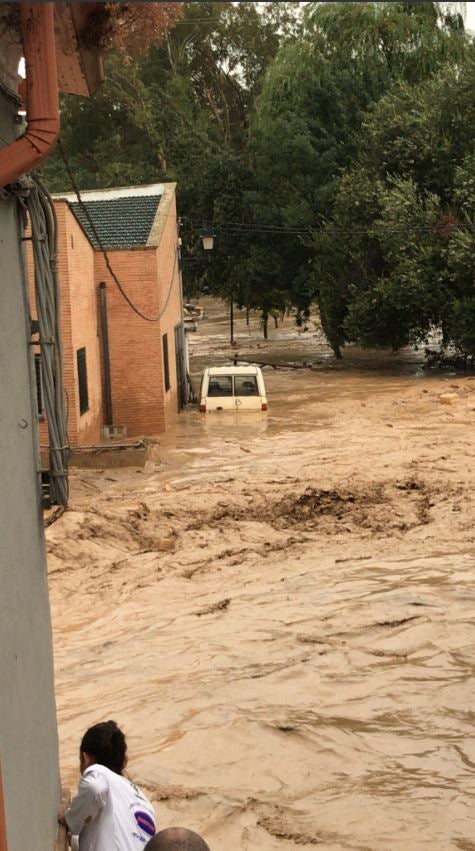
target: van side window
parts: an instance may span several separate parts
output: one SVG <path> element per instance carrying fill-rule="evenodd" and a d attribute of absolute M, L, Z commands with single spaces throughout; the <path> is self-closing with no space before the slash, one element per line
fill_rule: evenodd
<path fill-rule="evenodd" d="M 235 383 L 235 396 L 260 396 L 257 384 L 257 380 L 255 375 L 247 375 L 236 375 L 234 379 Z"/>
<path fill-rule="evenodd" d="M 209 375 L 208 396 L 221 397 L 228 397 L 233 395 L 233 381 L 232 376 L 224 375 Z"/>

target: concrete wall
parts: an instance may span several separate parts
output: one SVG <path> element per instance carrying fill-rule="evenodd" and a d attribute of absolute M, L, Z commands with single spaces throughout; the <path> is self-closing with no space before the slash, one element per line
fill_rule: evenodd
<path fill-rule="evenodd" d="M 3 402 L 0 412 L 0 465 L 2 481 L 2 497 L 0 505 L 0 757 L 2 762 L 9 851 L 53 851 L 56 833 L 56 816 L 59 794 L 57 739 L 53 673 L 51 632 L 42 516 L 40 511 L 38 434 L 33 393 L 33 377 L 25 301 L 25 287 L 21 270 L 19 229 L 13 200 L 0 200 L 0 380 Z M 3 139 L 11 139 L 13 134 L 13 108 L 0 94 L 0 134 Z"/>

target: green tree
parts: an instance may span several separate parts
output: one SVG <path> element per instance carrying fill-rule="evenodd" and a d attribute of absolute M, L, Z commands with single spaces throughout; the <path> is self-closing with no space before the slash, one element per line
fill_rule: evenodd
<path fill-rule="evenodd" d="M 342 179 L 333 217 L 321 234 L 314 235 L 317 257 L 315 264 L 320 276 L 320 288 L 334 318 L 330 339 L 339 345 L 349 340 L 366 345 L 390 345 L 394 347 L 423 340 L 435 325 L 442 329 L 444 345 L 453 342 L 459 350 L 471 353 L 473 266 L 473 202 L 471 170 L 473 166 L 473 137 L 475 129 L 473 102 L 475 71 L 473 48 L 469 44 L 464 61 L 455 67 L 448 65 L 429 80 L 414 86 L 403 84 L 380 100 L 366 120 L 357 170 L 348 170 Z M 334 228 L 351 232 L 343 252 L 336 251 L 330 240 L 322 241 Z M 357 226 L 361 208 L 370 212 L 361 219 L 362 230 Z M 373 202 L 362 207 L 361 190 Z M 372 260 L 368 266 L 368 246 Z"/>
<path fill-rule="evenodd" d="M 372 110 L 386 94 L 403 83 L 409 88 L 433 73 L 450 57 L 455 64 L 463 54 L 465 39 L 459 14 L 443 15 L 438 3 L 315 3 L 307 6 L 303 36 L 296 43 L 283 46 L 269 70 L 254 115 L 251 151 L 255 180 L 254 218 L 271 222 L 277 227 L 312 229 L 315 238 L 309 240 L 302 235 L 280 241 L 279 254 L 284 272 L 281 284 L 294 302 L 318 298 L 323 328 L 338 357 L 347 336 L 343 326 L 350 294 L 347 274 L 355 275 L 357 267 L 368 265 L 353 246 L 348 252 L 331 235 L 342 215 L 335 207 L 344 173 L 359 160 L 366 135 L 365 125 Z M 365 245 L 362 250 L 378 260 L 380 252 L 373 238 L 370 246 Z M 348 187 L 342 187 L 349 204 Z M 353 217 L 345 212 L 342 222 Z"/>
<path fill-rule="evenodd" d="M 251 112 L 265 72 L 282 43 L 295 38 L 299 25 L 293 3 L 269 3 L 259 12 L 254 3 L 185 3 L 182 18 L 166 32 L 165 42 L 151 47 L 146 56 L 124 59 L 124 55 L 110 55 L 106 83 L 93 99 L 62 98 L 62 136 L 71 166 L 80 187 L 89 188 L 166 180 L 177 180 L 179 211 L 183 221 L 184 284 L 189 290 L 206 284 L 213 292 L 242 299 L 251 286 L 238 271 L 246 252 L 244 235 L 227 226 L 227 222 L 246 224 L 250 219 L 250 204 L 246 197 L 252 183 L 248 152 Z M 216 222 L 217 240 L 212 262 L 201 262 L 198 236 L 201 224 L 208 221 Z M 61 157 L 57 155 L 46 163 L 44 173 L 51 190 L 71 189 Z"/>
<path fill-rule="evenodd" d="M 444 321 L 444 338 L 452 342 L 457 350 L 465 355 L 475 356 L 475 214 L 475 151 L 467 154 L 455 171 L 453 198 L 453 203 L 457 216 L 453 215 L 449 218 L 445 232 L 448 239 L 447 262 L 447 283 L 451 298 L 447 299 Z M 451 227 L 455 221 L 460 227 Z"/>
<path fill-rule="evenodd" d="M 469 313 L 472 284 L 470 257 L 473 247 L 467 203 L 461 201 L 473 153 L 474 46 L 464 32 L 458 4 L 420 3 L 308 3 L 301 23 L 293 3 L 267 3 L 260 12 L 254 3 L 184 3 L 182 17 L 145 56 L 110 55 L 107 82 L 94 99 L 62 99 L 63 142 L 81 188 L 176 180 L 182 226 L 185 286 L 191 290 L 205 286 L 239 305 L 261 309 L 264 324 L 271 313 L 293 303 L 303 312 L 317 299 L 324 329 L 337 357 L 346 341 L 396 346 L 422 338 L 436 321 L 459 348 L 468 345 L 468 332 L 461 318 Z M 52 190 L 71 189 L 60 156 L 46 162 L 44 171 Z M 199 248 L 199 229 L 207 221 L 216 231 L 215 251 L 208 263 Z M 407 222 L 422 238 L 413 241 Z"/>
<path fill-rule="evenodd" d="M 345 334 L 349 340 L 356 340 L 365 346 L 390 346 L 396 350 L 409 343 L 424 341 L 433 324 L 440 322 L 443 303 L 443 283 L 440 273 L 445 248 L 436 232 L 441 216 L 440 199 L 426 192 L 422 199 L 411 180 L 399 178 L 390 181 L 388 187 L 380 186 L 378 192 L 379 216 L 374 219 L 368 234 L 378 246 L 380 254 L 379 270 L 372 265 L 365 280 L 354 286 L 343 324 Z"/>
<path fill-rule="evenodd" d="M 391 83 L 405 80 L 410 83 L 417 83 L 431 75 L 446 62 L 458 59 L 463 55 L 465 42 L 463 15 L 465 4 L 428 2 L 423 2 L 309 3 L 305 12 L 306 32 L 323 36 L 326 54 L 330 56 L 340 56 L 343 48 L 358 73 L 377 70 L 383 88 L 387 89 Z"/>
<path fill-rule="evenodd" d="M 364 168 L 346 171 L 340 182 L 334 204 L 333 216 L 319 229 L 314 231 L 311 241 L 314 249 L 314 256 L 311 267 L 311 278 L 318 303 L 322 328 L 336 356 L 341 358 L 341 350 L 348 338 L 344 326 L 349 304 L 356 293 L 365 291 L 370 281 L 382 275 L 385 270 L 385 266 L 378 237 L 371 232 L 372 223 L 382 213 L 379 197 L 380 185 Z"/>

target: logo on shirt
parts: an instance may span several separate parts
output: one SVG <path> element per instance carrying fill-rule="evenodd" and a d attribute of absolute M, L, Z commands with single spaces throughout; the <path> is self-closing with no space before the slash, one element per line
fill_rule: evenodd
<path fill-rule="evenodd" d="M 152 837 L 156 834 L 156 829 L 154 821 L 150 814 L 144 811 L 138 810 L 134 812 L 134 816 L 138 829 L 144 834 L 148 837 Z"/>

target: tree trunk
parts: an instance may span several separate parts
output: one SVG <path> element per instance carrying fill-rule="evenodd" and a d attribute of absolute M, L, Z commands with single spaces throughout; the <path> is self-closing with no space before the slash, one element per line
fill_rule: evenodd
<path fill-rule="evenodd" d="M 231 295 L 230 302 L 230 343 L 234 345 L 234 302 L 233 295 Z"/>
<path fill-rule="evenodd" d="M 267 310 L 262 312 L 262 317 L 263 335 L 265 340 L 269 339 L 268 338 L 268 314 Z"/>
<path fill-rule="evenodd" d="M 319 302 L 319 315 L 322 328 L 328 343 L 330 346 L 335 356 L 338 360 L 342 359 L 342 354 L 340 344 L 340 340 L 336 339 L 334 334 L 333 334 L 328 322 L 324 311 L 322 308 L 320 301 Z"/>

